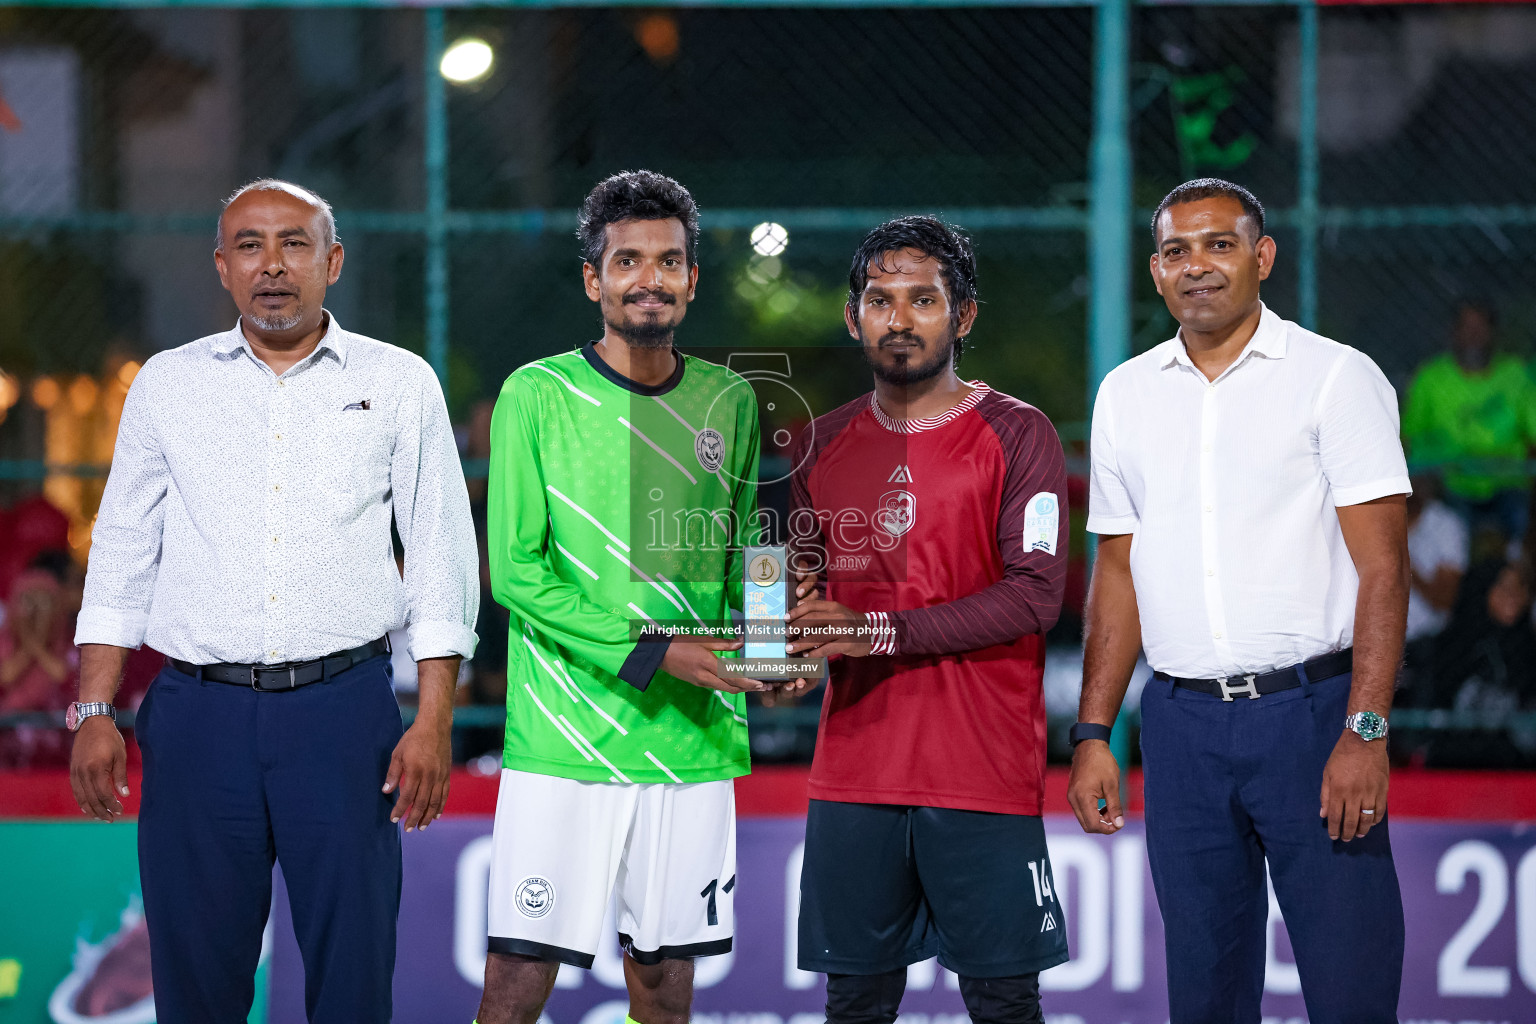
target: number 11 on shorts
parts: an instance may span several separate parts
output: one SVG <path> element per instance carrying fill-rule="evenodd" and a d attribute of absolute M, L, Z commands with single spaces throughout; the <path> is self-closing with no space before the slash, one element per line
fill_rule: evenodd
<path fill-rule="evenodd" d="M 736 883 L 736 876 L 732 875 L 723 886 L 719 886 L 719 878 L 714 879 L 700 892 L 700 896 L 707 899 L 707 924 L 712 927 L 719 924 L 717 911 L 716 894 L 717 886 L 721 893 L 730 894 Z"/>

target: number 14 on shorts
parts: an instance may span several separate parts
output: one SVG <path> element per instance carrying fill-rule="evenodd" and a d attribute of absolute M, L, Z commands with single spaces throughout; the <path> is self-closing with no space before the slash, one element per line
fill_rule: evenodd
<path fill-rule="evenodd" d="M 1037 907 L 1045 908 L 1047 900 L 1053 905 L 1057 902 L 1053 890 L 1049 860 L 1027 862 L 1031 877 Z M 1042 917 L 1041 932 L 1054 931 L 1058 927 L 1055 915 L 1047 908 Z"/>

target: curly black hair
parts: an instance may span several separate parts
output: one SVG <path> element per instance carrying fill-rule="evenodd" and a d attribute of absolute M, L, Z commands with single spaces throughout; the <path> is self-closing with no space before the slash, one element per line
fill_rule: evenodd
<path fill-rule="evenodd" d="M 690 268 L 695 264 L 699 227 L 698 208 L 688 190 L 674 179 L 649 170 L 622 171 L 598 183 L 585 199 L 580 212 L 577 233 L 585 261 L 599 272 L 606 245 L 606 226 L 627 219 L 660 220 L 676 218 L 683 224 L 686 239 L 685 258 Z"/>
<path fill-rule="evenodd" d="M 892 269 L 884 262 L 889 255 L 905 250 L 913 250 L 938 262 L 951 308 L 951 320 L 957 324 L 965 303 L 977 301 L 976 261 L 971 239 L 958 228 L 932 216 L 912 215 L 891 220 L 871 230 L 863 239 L 854 254 L 849 275 L 848 308 L 855 310 L 869 280 L 871 263 L 882 272 Z M 964 339 L 956 337 L 955 360 L 957 365 L 963 353 Z"/>
<path fill-rule="evenodd" d="M 1151 228 L 1155 244 L 1158 240 L 1158 222 L 1163 212 L 1172 206 L 1215 198 L 1229 198 L 1238 202 L 1256 226 L 1255 242 L 1265 234 L 1265 211 L 1263 205 L 1247 188 L 1222 179 L 1208 177 L 1188 181 L 1176 187 L 1165 196 L 1155 211 L 1151 221 Z"/>

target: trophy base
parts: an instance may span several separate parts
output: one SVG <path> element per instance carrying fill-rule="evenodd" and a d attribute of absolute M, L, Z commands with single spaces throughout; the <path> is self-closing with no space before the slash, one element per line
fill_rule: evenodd
<path fill-rule="evenodd" d="M 719 674 L 723 677 L 736 677 L 763 680 L 821 679 L 827 674 L 827 662 L 825 658 L 801 658 L 784 657 L 780 658 L 734 658 L 720 659 Z"/>

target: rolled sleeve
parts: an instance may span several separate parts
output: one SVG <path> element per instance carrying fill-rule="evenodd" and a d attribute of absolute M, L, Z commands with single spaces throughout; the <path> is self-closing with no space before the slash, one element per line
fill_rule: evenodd
<path fill-rule="evenodd" d="M 1104 535 L 1128 534 L 1135 531 L 1140 521 L 1135 505 L 1121 475 L 1116 453 L 1110 380 L 1106 379 L 1100 388 L 1094 405 L 1090 444 L 1090 482 L 1089 511 L 1086 526 L 1087 532 Z"/>
<path fill-rule="evenodd" d="M 409 657 L 414 661 L 457 656 L 466 659 L 472 658 L 477 645 L 477 636 L 473 629 L 458 621 L 428 621 L 411 623 L 407 628 L 407 641 Z"/>
<path fill-rule="evenodd" d="M 1353 505 L 1392 495 L 1412 493 L 1399 429 L 1400 423 L 1396 393 L 1375 363 L 1358 350 L 1346 348 L 1330 373 L 1319 396 L 1317 437 L 1320 462 L 1336 507 Z"/>
<path fill-rule="evenodd" d="M 477 640 L 474 630 L 480 599 L 477 548 L 466 486 L 441 389 L 425 362 L 418 369 L 420 379 L 412 400 L 401 402 L 391 472 L 394 516 L 405 550 L 404 584 L 407 602 L 407 637 L 412 660 L 453 656 L 472 658 Z"/>
<path fill-rule="evenodd" d="M 142 646 L 148 626 L 148 611 L 118 609 L 100 606 L 84 606 L 78 614 L 74 642 L 77 646 L 85 644 L 101 644 L 136 649 Z"/>

